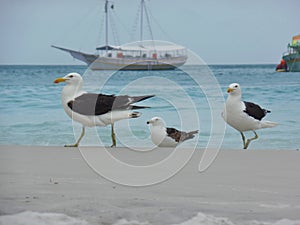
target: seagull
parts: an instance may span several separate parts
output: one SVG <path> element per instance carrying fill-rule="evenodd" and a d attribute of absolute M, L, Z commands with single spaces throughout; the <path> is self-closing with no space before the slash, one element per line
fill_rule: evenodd
<path fill-rule="evenodd" d="M 71 145 L 65 145 L 65 147 L 78 147 L 81 140 L 85 134 L 85 127 L 104 126 L 111 125 L 112 148 L 116 146 L 116 136 L 114 130 L 114 123 L 120 120 L 134 118 L 138 118 L 141 114 L 141 113 L 129 110 L 148 108 L 147 106 L 137 106 L 132 104 L 154 97 L 154 95 L 136 96 L 120 95 L 120 96 L 90 93 L 82 91 L 83 80 L 80 74 L 76 73 L 70 73 L 65 76 L 55 79 L 54 83 L 66 82 L 66 84 L 63 88 L 61 98 L 63 107 L 67 115 L 75 121 L 82 124 L 82 132 L 76 143 Z"/>
<path fill-rule="evenodd" d="M 270 111 L 262 108 L 258 105 L 254 103 L 250 102 L 243 101 L 241 100 L 242 96 L 240 85 L 236 83 L 231 83 L 227 90 L 228 96 L 222 116 L 225 122 L 240 132 L 243 141 L 244 149 L 247 149 L 251 141 L 256 139 L 259 137 L 255 131 L 256 130 L 264 128 L 269 128 L 274 127 L 279 124 L 269 121 L 261 121 Z M 246 140 L 245 135 L 242 133 L 246 131 L 252 131 L 255 136 Z"/>
<path fill-rule="evenodd" d="M 147 124 L 151 124 L 152 125 L 150 129 L 152 142 L 156 145 L 160 147 L 175 147 L 179 144 L 186 140 L 194 138 L 196 136 L 194 135 L 198 133 L 198 130 L 193 131 L 189 132 L 180 131 L 174 128 L 167 128 L 165 127 L 165 123 L 163 119 L 159 117 L 153 117 L 151 120 L 147 121 Z"/>

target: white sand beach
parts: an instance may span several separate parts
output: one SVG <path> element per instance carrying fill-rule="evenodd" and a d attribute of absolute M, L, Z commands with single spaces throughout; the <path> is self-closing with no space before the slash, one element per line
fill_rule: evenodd
<path fill-rule="evenodd" d="M 198 166 L 203 150 L 197 150 L 188 164 L 176 175 L 162 183 L 145 187 L 132 187 L 120 185 L 107 180 L 94 172 L 87 164 L 77 148 L 26 146 L 0 146 L 0 216 L 0 224 L 5 224 L 5 221 L 9 221 L 5 215 L 17 214 L 25 211 L 33 213 L 59 213 L 77 219 L 78 223 L 70 222 L 69 224 L 200 224 L 300 224 L 300 151 L 282 150 L 222 150 L 213 164 L 203 173 L 198 173 Z M 134 152 L 129 153 L 126 148 L 116 148 L 108 150 L 126 160 L 138 160 L 140 156 L 136 157 Z M 163 157 L 167 149 L 155 149 L 157 156 Z M 207 215 L 206 219 L 207 223 L 200 223 L 199 217 Z M 100 148 L 92 148 L 96 151 L 104 150 Z M 85 147 L 88 151 L 93 147 Z M 228 219 L 217 219 L 221 217 Z"/>

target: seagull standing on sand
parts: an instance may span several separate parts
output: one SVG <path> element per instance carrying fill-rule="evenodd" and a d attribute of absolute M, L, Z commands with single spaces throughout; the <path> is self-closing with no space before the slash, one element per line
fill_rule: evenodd
<path fill-rule="evenodd" d="M 150 127 L 151 135 L 151 139 L 154 144 L 160 147 L 175 147 L 179 144 L 186 140 L 194 138 L 196 136 L 194 135 L 198 133 L 198 130 L 187 132 L 180 131 L 174 128 L 167 128 L 165 127 L 165 123 L 163 119 L 159 117 L 153 117 L 151 120 L 147 121 L 147 124 L 151 124 L 151 129 Z"/>
<path fill-rule="evenodd" d="M 251 141 L 257 139 L 258 136 L 255 130 L 265 128 L 269 128 L 273 127 L 278 124 L 273 122 L 267 121 L 262 121 L 262 118 L 266 116 L 267 113 L 270 113 L 270 111 L 262 108 L 258 105 L 251 102 L 241 101 L 242 96 L 240 85 L 235 83 L 229 85 L 227 91 L 229 95 L 228 96 L 222 116 L 227 123 L 234 128 L 239 131 L 242 137 L 243 142 L 244 146 L 244 149 L 247 149 Z M 252 131 L 255 135 L 255 136 L 246 140 L 243 131 Z"/>
<path fill-rule="evenodd" d="M 145 106 L 136 106 L 131 104 L 153 97 L 155 95 L 137 96 L 130 96 L 124 95 L 120 96 L 99 94 L 83 92 L 82 90 L 83 80 L 79 73 L 70 73 L 65 76 L 66 77 L 58 78 L 53 82 L 56 83 L 65 82 L 66 84 L 63 89 L 61 98 L 63 107 L 67 115 L 73 119 L 73 120 L 82 124 L 82 132 L 76 143 L 72 145 L 65 145 L 65 147 L 77 147 L 79 144 L 85 133 L 85 127 L 104 126 L 111 124 L 112 147 L 116 147 L 116 142 L 114 130 L 114 123 L 119 120 L 139 117 L 141 114 L 138 112 L 131 112 L 130 110 L 146 108 L 150 108 Z"/>

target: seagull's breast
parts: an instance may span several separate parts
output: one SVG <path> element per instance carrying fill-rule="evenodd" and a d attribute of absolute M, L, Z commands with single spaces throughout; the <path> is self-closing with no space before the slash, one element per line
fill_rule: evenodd
<path fill-rule="evenodd" d="M 151 131 L 151 139 L 154 144 L 160 147 L 176 147 L 178 143 L 174 140 L 171 138 L 167 136 L 166 128 L 161 126 L 152 126 Z"/>
<path fill-rule="evenodd" d="M 72 120 L 82 124 L 82 125 L 88 127 L 101 126 L 105 126 L 108 124 L 103 123 L 103 121 L 96 116 L 88 115 L 83 115 L 73 111 L 68 107 L 67 102 L 65 105 L 63 102 L 63 107 L 66 113 Z"/>
<path fill-rule="evenodd" d="M 158 126 L 152 126 L 151 129 L 151 139 L 154 144 L 158 146 L 160 146 L 160 145 L 163 141 L 167 135 L 167 134 L 164 127 Z"/>
<path fill-rule="evenodd" d="M 108 125 L 106 124 L 100 119 L 96 116 L 90 115 L 83 115 L 73 111 L 72 110 L 68 105 L 69 102 L 79 96 L 87 92 L 76 92 L 67 86 L 63 89 L 61 98 L 62 102 L 62 105 L 66 113 L 72 120 L 82 124 L 82 125 L 88 127 L 100 126 L 104 126 Z"/>
<path fill-rule="evenodd" d="M 243 111 L 245 108 L 245 106 L 241 103 L 243 102 L 236 102 L 228 100 L 227 101 L 225 105 L 224 110 L 222 114 L 223 117 L 226 122 L 229 123 L 233 121 L 242 116 Z"/>

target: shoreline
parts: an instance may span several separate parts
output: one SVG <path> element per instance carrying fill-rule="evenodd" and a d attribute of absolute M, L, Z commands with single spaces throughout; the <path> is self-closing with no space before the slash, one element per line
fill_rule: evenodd
<path fill-rule="evenodd" d="M 89 166 L 76 148 L 68 148 L 53 146 L 0 146 L 0 215 L 19 213 L 25 211 L 60 213 L 85 220 L 92 224 L 113 224 L 121 218 L 143 222 L 147 221 L 151 224 L 179 224 L 192 218 L 200 212 L 218 217 L 225 217 L 236 223 L 255 220 L 260 221 L 276 221 L 286 218 L 290 220 L 300 220 L 299 210 L 300 206 L 300 174 L 300 151 L 293 150 L 221 150 L 215 161 L 206 171 L 198 173 L 198 165 L 203 151 L 197 149 L 186 166 L 171 178 L 161 183 L 145 187 L 130 187 L 114 183 L 96 174 Z M 123 160 L 130 162 L 141 162 L 145 154 L 136 154 L 125 148 L 109 148 L 109 152 Z M 157 157 L 162 160 L 168 153 L 169 149 L 155 149 L 144 162 L 153 162 Z M 104 150 L 100 147 L 82 147 L 83 150 Z M 117 169 L 112 173 L 120 173 Z"/>

